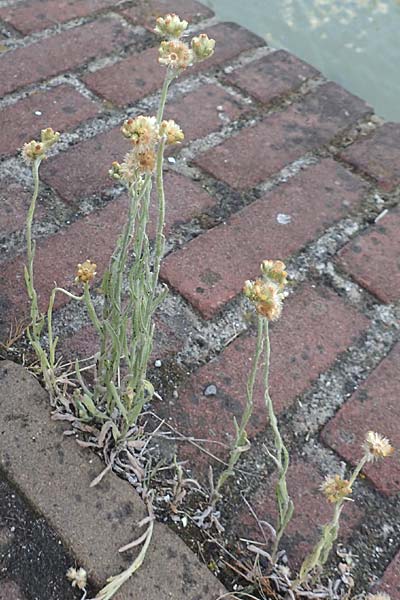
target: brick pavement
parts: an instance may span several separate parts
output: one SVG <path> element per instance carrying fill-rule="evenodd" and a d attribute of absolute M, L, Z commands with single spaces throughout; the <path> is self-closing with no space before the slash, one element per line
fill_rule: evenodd
<path fill-rule="evenodd" d="M 255 275 L 261 258 L 281 258 L 288 262 L 294 283 L 281 320 L 273 326 L 272 387 L 284 433 L 294 454 L 290 486 L 306 512 L 299 514 L 285 538 L 293 559 L 299 563 L 301 552 L 313 542 L 326 507 L 320 509 L 319 483 L 332 466 L 355 463 L 364 431 L 373 427 L 400 444 L 398 433 L 398 348 L 394 348 L 400 291 L 399 280 L 398 214 L 400 149 L 399 124 L 375 125 L 367 104 L 286 51 L 270 51 L 257 36 L 236 25 L 211 22 L 206 31 L 218 41 L 214 57 L 186 74 L 182 85 L 176 87 L 166 114 L 181 121 L 187 138 L 166 166 L 168 255 L 163 262 L 162 276 L 172 289 L 169 300 L 160 311 L 160 356 L 167 366 L 180 365 L 159 375 L 169 396 L 157 409 L 186 434 L 229 442 L 233 415 L 239 415 L 255 332 L 239 294 L 244 280 Z M 46 124 L 69 135 L 68 142 L 42 165 L 42 193 L 47 199 L 38 209 L 37 284 L 43 308 L 53 283 L 71 286 L 76 263 L 89 256 L 103 271 L 125 217 L 126 196 L 114 193 L 106 172 L 112 160 L 122 157 L 128 146 L 118 132 L 126 110 L 141 111 L 143 103 L 152 105 L 162 82 L 163 71 L 156 63 L 157 41 L 151 32 L 152 18 L 160 11 L 179 10 L 201 30 L 201 20 L 212 18 L 212 12 L 198 2 L 159 0 L 144 3 L 96 1 L 56 2 L 34 0 L 2 4 L 0 19 L 14 34 L 2 42 L 10 47 L 0 58 L 0 81 L 2 129 L 1 161 L 0 246 L 8 251 L 0 259 L 0 335 L 4 337 L 13 318 L 23 318 L 26 310 L 22 277 L 23 254 L 22 231 L 31 182 L 17 149 Z M 399 549 L 399 455 L 381 467 L 369 466 L 356 490 L 357 506 L 345 526 L 345 540 L 360 557 L 357 583 L 365 588 L 373 575 L 382 579 L 382 588 L 396 597 L 398 586 L 395 557 Z M 274 483 L 262 445 L 268 430 L 259 391 L 251 429 L 252 449 L 243 457 L 244 467 L 257 465 L 262 476 L 251 482 L 256 508 L 265 520 L 274 514 L 265 492 Z M 80 308 L 63 300 L 58 303 L 54 321 L 59 330 L 68 329 L 60 344 L 67 353 L 94 353 L 96 338 L 82 321 Z M 237 533 L 229 508 L 241 503 L 239 489 L 231 489 L 225 526 L 231 535 Z M 314 400 L 343 380 L 335 396 L 335 408 L 322 408 Z M 306 408 L 311 430 L 307 437 L 298 436 L 293 425 Z M 46 225 L 52 206 L 64 206 L 71 219 Z M 199 473 L 206 460 L 191 449 L 193 474 Z M 241 535 L 251 523 L 241 504 Z M 317 448 L 311 466 L 303 448 Z M 379 511 L 381 530 L 375 531 L 370 522 Z M 15 584 L 10 581 L 0 584 L 0 597 Z M 225 327 L 231 327 L 234 341 L 226 339 Z M 205 394 L 209 385 L 215 386 L 215 394 Z"/>

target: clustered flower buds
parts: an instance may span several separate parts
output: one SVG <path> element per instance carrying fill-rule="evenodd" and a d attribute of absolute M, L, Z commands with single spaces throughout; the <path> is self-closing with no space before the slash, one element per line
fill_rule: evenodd
<path fill-rule="evenodd" d="M 156 144 L 159 139 L 159 128 L 155 117 L 149 117 L 140 115 L 134 119 L 132 117 L 125 120 L 121 128 L 121 132 L 126 138 L 130 140 L 135 149 L 139 151 L 144 151 Z"/>
<path fill-rule="evenodd" d="M 191 41 L 190 45 L 180 40 L 188 25 L 187 21 L 180 19 L 176 14 L 169 14 L 164 17 L 159 17 L 156 22 L 155 32 L 165 39 L 161 43 L 159 50 L 159 63 L 169 68 L 177 74 L 193 64 L 209 58 L 214 52 L 215 44 L 215 40 L 208 38 L 207 34 L 203 33 L 194 37 Z"/>
<path fill-rule="evenodd" d="M 97 265 L 88 259 L 83 263 L 77 265 L 77 272 L 75 280 L 76 283 L 84 283 L 82 284 L 90 283 L 94 278 L 96 274 Z"/>
<path fill-rule="evenodd" d="M 39 158 L 46 158 L 46 151 L 53 145 L 57 142 L 60 136 L 59 132 L 54 132 L 52 128 L 47 128 L 41 131 L 41 141 L 32 140 L 29 142 L 24 144 L 22 151 L 22 155 L 27 162 L 33 161 Z"/>
<path fill-rule="evenodd" d="M 170 39 L 179 39 L 188 26 L 188 22 L 185 20 L 181 20 L 180 17 L 175 14 L 168 14 L 164 17 L 157 18 L 156 22 L 156 26 L 154 31 L 162 37 Z"/>
<path fill-rule="evenodd" d="M 287 283 L 287 274 L 285 270 L 285 264 L 281 261 L 274 261 L 271 260 L 262 262 L 261 269 L 264 278 L 253 281 L 246 281 L 243 290 L 246 297 L 255 304 L 256 310 L 259 314 L 272 321 L 277 320 L 281 315 L 283 299 L 286 297 L 285 286 Z"/>
<path fill-rule="evenodd" d="M 394 449 L 387 438 L 373 431 L 369 431 L 366 436 L 366 438 L 363 447 L 365 451 L 368 461 L 372 462 L 380 458 L 384 458 L 389 456 L 394 453 Z"/>
<path fill-rule="evenodd" d="M 330 502 L 335 503 L 339 502 L 350 495 L 352 494 L 352 489 L 349 481 L 341 478 L 338 474 L 331 476 L 327 476 L 324 482 L 321 486 L 321 488 L 326 497 Z"/>
<path fill-rule="evenodd" d="M 87 573 L 82 567 L 77 570 L 72 567 L 67 570 L 66 576 L 71 582 L 72 587 L 76 587 L 81 590 L 85 590 L 87 583 Z"/>
<path fill-rule="evenodd" d="M 215 40 L 209 38 L 207 34 L 203 33 L 198 36 L 194 37 L 191 42 L 191 48 L 194 56 L 197 61 L 201 61 L 211 57 L 214 52 L 215 46 Z"/>
<path fill-rule="evenodd" d="M 160 126 L 160 136 L 166 136 L 166 143 L 169 145 L 180 143 L 184 140 L 184 135 L 182 130 L 179 125 L 176 124 L 174 120 L 163 120 Z"/>

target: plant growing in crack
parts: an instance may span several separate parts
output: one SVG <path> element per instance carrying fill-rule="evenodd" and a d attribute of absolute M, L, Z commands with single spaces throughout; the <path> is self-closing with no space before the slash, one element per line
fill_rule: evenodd
<path fill-rule="evenodd" d="M 144 405 L 152 400 L 155 390 L 146 376 L 153 343 L 155 312 L 167 293 L 166 286 L 159 286 L 159 271 L 165 247 L 164 227 L 166 206 L 163 181 L 164 147 L 182 142 L 185 134 L 173 120 L 163 120 L 169 86 L 187 68 L 210 57 L 214 53 L 215 42 L 203 33 L 192 38 L 189 44 L 181 39 L 189 24 L 172 13 L 157 19 L 155 31 L 162 39 L 159 49 L 159 63 L 167 68 L 156 116 L 140 116 L 126 119 L 121 128 L 122 135 L 131 142 L 132 148 L 121 163 L 113 161 L 109 173 L 111 178 L 125 185 L 129 198 L 128 216 L 101 282 L 103 304 L 101 314 L 96 310 L 90 286 L 97 274 L 97 265 L 89 258 L 77 266 L 76 282 L 82 289 L 80 296 L 56 285 L 52 291 L 46 315 L 40 313 L 34 279 L 35 243 L 32 239 L 32 226 L 39 189 L 39 167 L 47 152 L 59 139 L 59 134 L 49 128 L 42 131 L 40 143 L 34 140 L 24 145 L 23 156 L 32 166 L 34 190 L 26 224 L 27 258 L 25 277 L 31 308 L 28 336 L 38 359 L 44 383 L 57 410 L 56 417 L 87 425 L 92 434 L 92 440 L 80 444 L 102 448 L 108 466 L 93 483 L 97 483 L 111 467 L 121 468 L 119 455 L 122 450 L 129 454 L 130 466 L 138 481 L 149 511 L 146 531 L 130 547 L 143 544 L 136 560 L 126 571 L 110 579 L 107 585 L 96 595 L 97 600 L 108 600 L 143 562 L 153 532 L 152 495 L 144 484 L 144 470 L 141 462 L 146 443 L 139 440 L 142 431 L 138 424 Z M 60 293 L 85 304 L 89 318 L 99 337 L 100 345 L 93 367 L 94 381 L 92 386 L 85 381 L 78 359 L 72 373 L 59 375 L 56 357 L 57 340 L 53 334 L 52 317 L 56 296 Z M 153 182 L 156 188 L 157 204 L 157 221 L 154 248 L 150 242 L 149 224 Z M 81 588 L 79 572 L 74 573 L 73 583 Z M 129 444 L 135 437 L 138 456 Z M 43 342 L 43 333 L 47 330 L 47 348 Z M 75 389 L 72 394 L 68 385 Z"/>

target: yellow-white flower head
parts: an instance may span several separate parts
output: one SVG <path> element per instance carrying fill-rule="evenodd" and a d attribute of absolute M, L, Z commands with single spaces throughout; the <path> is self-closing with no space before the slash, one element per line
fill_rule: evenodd
<path fill-rule="evenodd" d="M 177 40 L 171 40 L 169 41 L 162 41 L 159 50 L 159 63 L 172 69 L 177 70 L 183 70 L 193 63 L 193 54 L 188 45 L 181 41 Z"/>
<path fill-rule="evenodd" d="M 39 158 L 45 158 L 47 150 L 59 140 L 60 134 L 56 132 L 51 128 L 47 128 L 41 131 L 41 141 L 32 140 L 24 145 L 22 149 L 22 156 L 27 162 L 31 162 Z"/>
<path fill-rule="evenodd" d="M 87 583 L 87 573 L 82 567 L 77 570 L 72 567 L 67 570 L 66 576 L 71 582 L 72 587 L 76 587 L 81 590 L 85 590 Z"/>
<path fill-rule="evenodd" d="M 372 462 L 380 458 L 384 458 L 389 456 L 394 453 L 394 449 L 391 445 L 388 439 L 380 434 L 372 431 L 369 431 L 366 436 L 365 441 L 363 445 L 368 461 Z"/>
<path fill-rule="evenodd" d="M 124 136 L 131 141 L 136 150 L 142 152 L 154 147 L 159 139 L 159 130 L 156 117 L 150 117 L 141 115 L 135 118 L 129 118 L 125 120 L 121 128 L 121 131 Z"/>
<path fill-rule="evenodd" d="M 325 480 L 321 486 L 321 489 L 325 495 L 328 500 L 333 503 L 337 503 L 347 497 L 352 493 L 352 489 L 348 480 L 343 479 L 337 474 L 333 476 L 327 476 Z"/>
<path fill-rule="evenodd" d="M 246 281 L 243 290 L 244 294 L 255 304 L 256 310 L 259 314 L 271 321 L 275 321 L 280 317 L 282 310 L 282 305 L 283 295 L 280 291 L 278 286 L 273 282 L 258 279 L 254 281 Z"/>
<path fill-rule="evenodd" d="M 282 261 L 278 260 L 264 260 L 261 265 L 261 271 L 266 278 L 272 281 L 277 284 L 282 292 L 287 284 L 287 277 L 286 266 Z"/>
<path fill-rule="evenodd" d="M 84 263 L 80 263 L 77 265 L 77 269 L 75 281 L 77 283 L 90 283 L 94 278 L 97 273 L 96 271 L 97 267 L 96 263 L 91 262 L 88 258 Z"/>
<path fill-rule="evenodd" d="M 173 120 L 163 120 L 160 126 L 160 136 L 166 136 L 166 143 L 169 145 L 173 144 L 180 143 L 184 140 L 184 134 L 182 130 L 178 124 Z"/>
<path fill-rule="evenodd" d="M 209 38 L 207 34 L 203 33 L 198 36 L 193 37 L 191 43 L 191 47 L 194 57 L 196 61 L 201 61 L 211 57 L 214 52 L 215 46 L 215 40 Z"/>
<path fill-rule="evenodd" d="M 156 22 L 156 26 L 154 31 L 161 36 L 168 39 L 179 39 L 188 26 L 188 22 L 185 20 L 181 20 L 179 16 L 175 14 L 168 14 L 163 17 L 157 18 Z"/>
<path fill-rule="evenodd" d="M 153 173 L 156 162 L 156 155 L 154 149 L 148 149 L 142 152 L 134 150 L 126 155 L 123 163 L 118 165 L 117 174 L 116 178 L 120 179 L 128 183 L 132 183 L 139 180 L 142 175 Z"/>

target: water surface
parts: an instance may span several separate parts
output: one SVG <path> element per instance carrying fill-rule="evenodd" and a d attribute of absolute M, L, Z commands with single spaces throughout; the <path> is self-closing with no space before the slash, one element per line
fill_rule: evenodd
<path fill-rule="evenodd" d="M 374 107 L 377 114 L 388 120 L 400 121 L 400 0 L 246 0 L 202 0 L 213 9 L 220 20 L 228 20 L 237 22 L 263 37 L 274 48 L 284 48 L 315 66 L 327 77 L 364 99 Z"/>

